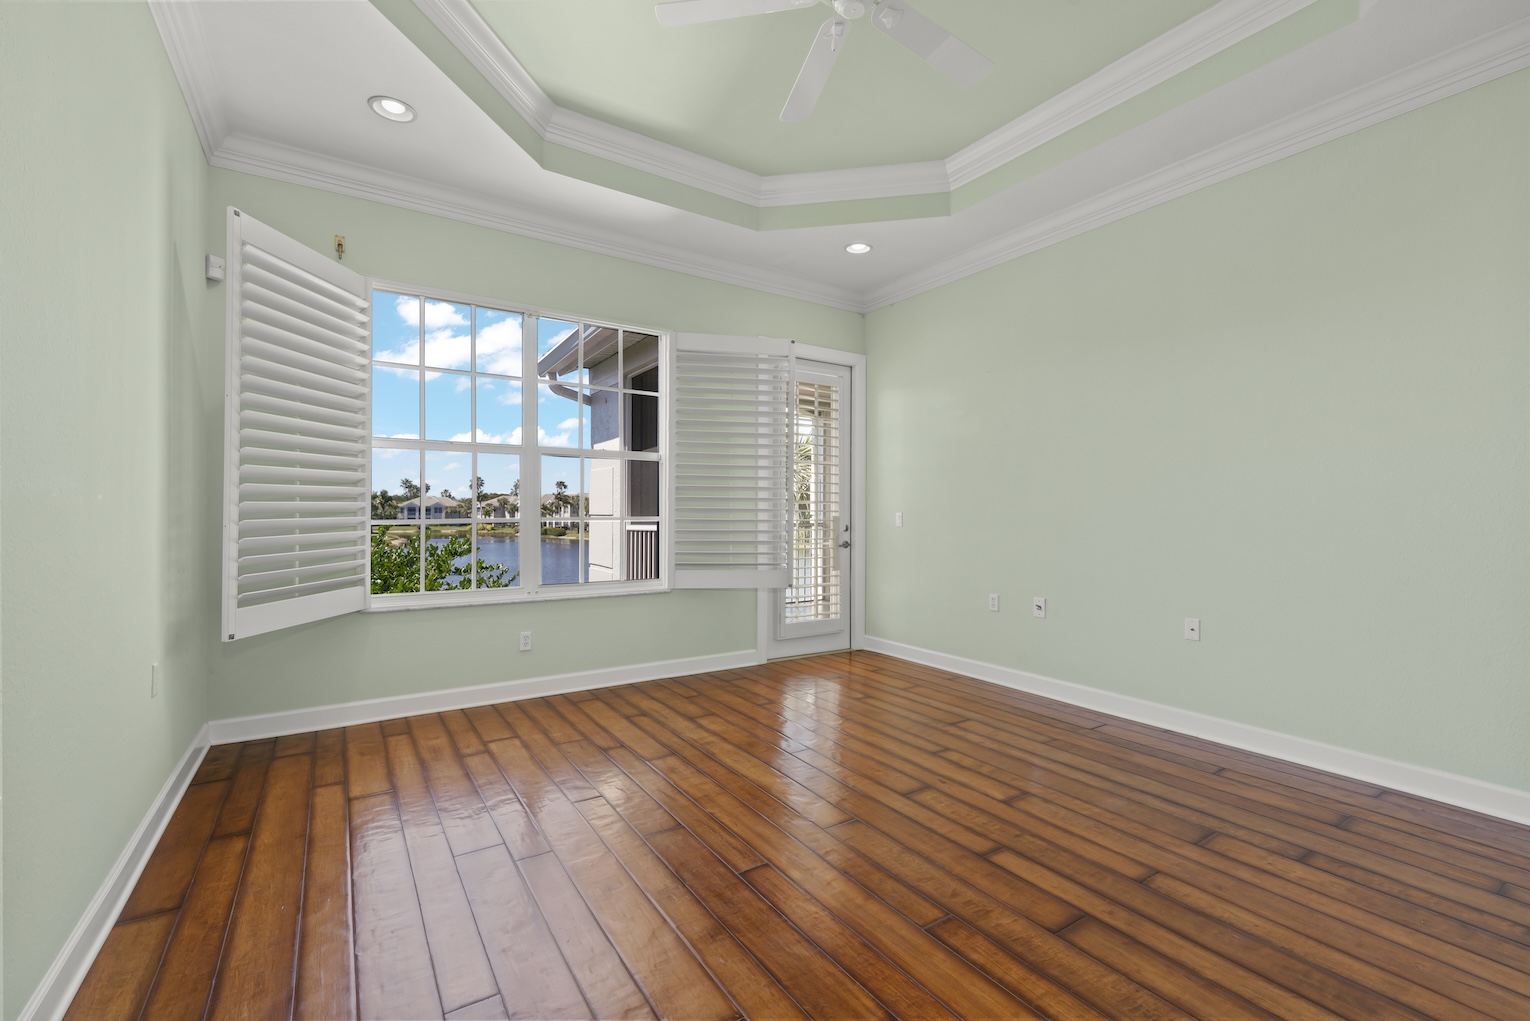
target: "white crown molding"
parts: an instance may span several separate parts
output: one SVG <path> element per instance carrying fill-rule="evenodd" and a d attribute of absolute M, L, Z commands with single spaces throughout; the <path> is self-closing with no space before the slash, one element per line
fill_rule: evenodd
<path fill-rule="evenodd" d="M 210 160 L 229 132 L 223 114 L 224 102 L 218 88 L 218 79 L 207 58 L 208 49 L 192 4 L 151 0 L 148 7 L 162 38 L 171 67 L 180 87 L 205 157 Z"/>
<path fill-rule="evenodd" d="M 203 723 L 144 816 L 44 976 L 18 1015 L 18 1021 L 57 1021 L 62 1018 L 116 920 L 210 744 L 208 724 Z"/>
<path fill-rule="evenodd" d="M 764 178 L 726 163 L 696 154 L 649 137 L 561 107 L 556 107 L 543 140 L 664 178 L 753 206 L 759 207 Z"/>
<path fill-rule="evenodd" d="M 1006 262 L 1136 213 L 1530 66 L 1530 19 L 1525 19 L 1425 61 L 1209 149 L 983 243 L 868 293 L 862 311 L 870 312 Z"/>
<path fill-rule="evenodd" d="M 709 256 L 650 240 L 592 227 L 577 227 L 542 212 L 443 187 L 429 182 L 258 139 L 231 135 L 209 161 L 210 165 L 392 205 L 698 277 L 855 312 L 863 311 L 859 294 L 843 288 Z"/>
<path fill-rule="evenodd" d="M 248 741 L 418 715 L 674 677 L 736 669 L 757 663 L 755 650 L 736 652 L 652 662 L 374 699 L 212 721 L 207 725 L 213 744 Z"/>
<path fill-rule="evenodd" d="M 1316 0 L 1223 0 L 962 150 L 945 160 L 952 189 L 960 187 L 1052 140 L 1309 6 Z"/>
<path fill-rule="evenodd" d="M 1312 4 L 1317 0 L 1223 0 L 945 160 L 763 176 L 561 107 L 545 94 L 468 0 L 415 0 L 417 7 L 546 141 L 760 208 L 947 193 L 1032 150 Z"/>
<path fill-rule="evenodd" d="M 1530 792 L 1370 754 L 1146 700 L 869 635 L 865 644 L 869 650 L 1066 703 L 1397 790 L 1521 824 L 1530 824 Z"/>
<path fill-rule="evenodd" d="M 755 204 L 761 207 L 780 207 L 821 203 L 950 193 L 951 187 L 945 161 L 936 161 L 776 175 L 763 178 Z"/>
<path fill-rule="evenodd" d="M 485 77 L 496 90 L 544 139 L 555 113 L 561 109 L 544 92 L 467 0 L 415 0 L 416 5 L 437 28 Z"/>

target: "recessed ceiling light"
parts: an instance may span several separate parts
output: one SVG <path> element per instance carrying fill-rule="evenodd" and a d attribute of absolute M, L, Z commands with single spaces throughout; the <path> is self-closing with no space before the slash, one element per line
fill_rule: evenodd
<path fill-rule="evenodd" d="M 399 122 L 409 122 L 416 118 L 415 111 L 410 105 L 400 100 L 386 96 L 378 95 L 370 98 L 368 102 L 372 110 L 380 116 L 386 119 Z"/>
<path fill-rule="evenodd" d="M 863 242 L 854 242 L 845 246 L 845 251 L 851 254 L 864 254 L 868 253 L 872 250 L 872 246 Z"/>

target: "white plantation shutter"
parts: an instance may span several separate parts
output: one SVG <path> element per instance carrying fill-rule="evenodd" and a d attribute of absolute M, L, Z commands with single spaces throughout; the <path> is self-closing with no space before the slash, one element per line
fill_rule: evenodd
<path fill-rule="evenodd" d="M 363 609 L 366 600 L 369 547 L 368 433 L 369 307 L 364 278 L 233 208 L 228 209 L 226 451 L 223 580 L 223 636 L 232 640 Z"/>
<path fill-rule="evenodd" d="M 682 334 L 676 336 L 672 442 L 674 494 L 671 502 L 673 566 L 672 585 L 683 588 L 784 588 L 789 581 L 791 485 L 790 407 L 793 366 L 792 342 L 768 338 L 743 338 Z"/>

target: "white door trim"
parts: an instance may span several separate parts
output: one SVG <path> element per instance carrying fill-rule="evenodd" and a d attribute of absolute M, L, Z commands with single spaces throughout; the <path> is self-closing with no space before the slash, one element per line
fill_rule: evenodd
<path fill-rule="evenodd" d="M 866 648 L 865 618 L 866 562 L 864 543 L 866 534 L 866 372 L 866 355 L 799 343 L 794 348 L 795 358 L 847 367 L 850 371 L 850 427 L 851 431 L 850 464 L 851 536 L 857 545 L 856 554 L 851 557 L 850 595 L 850 649 Z M 766 663 L 774 629 L 774 590 L 760 590 L 757 594 L 757 627 L 756 648 L 757 662 Z"/>

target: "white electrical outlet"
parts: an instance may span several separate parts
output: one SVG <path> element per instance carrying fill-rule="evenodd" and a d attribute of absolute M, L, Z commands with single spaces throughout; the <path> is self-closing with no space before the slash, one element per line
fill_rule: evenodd
<path fill-rule="evenodd" d="M 1184 638 L 1189 641 L 1200 641 L 1200 622 L 1199 618 L 1185 618 L 1184 623 Z"/>
<path fill-rule="evenodd" d="M 531 632 L 521 632 L 519 642 L 519 650 L 523 652 L 532 651 L 532 636 Z"/>
<path fill-rule="evenodd" d="M 899 511 L 894 513 L 894 523 L 895 527 L 903 527 L 903 513 Z"/>
<path fill-rule="evenodd" d="M 994 612 L 998 612 L 1000 608 L 1000 598 L 999 594 L 989 594 L 988 599 L 988 609 Z"/>
<path fill-rule="evenodd" d="M 1033 597 L 1033 616 L 1037 618 L 1045 618 L 1046 614 L 1046 599 L 1043 597 Z"/>
<path fill-rule="evenodd" d="M 151 698 L 155 698 L 159 695 L 161 687 L 161 680 L 160 667 L 158 663 L 151 663 L 151 687 L 150 694 Z"/>

